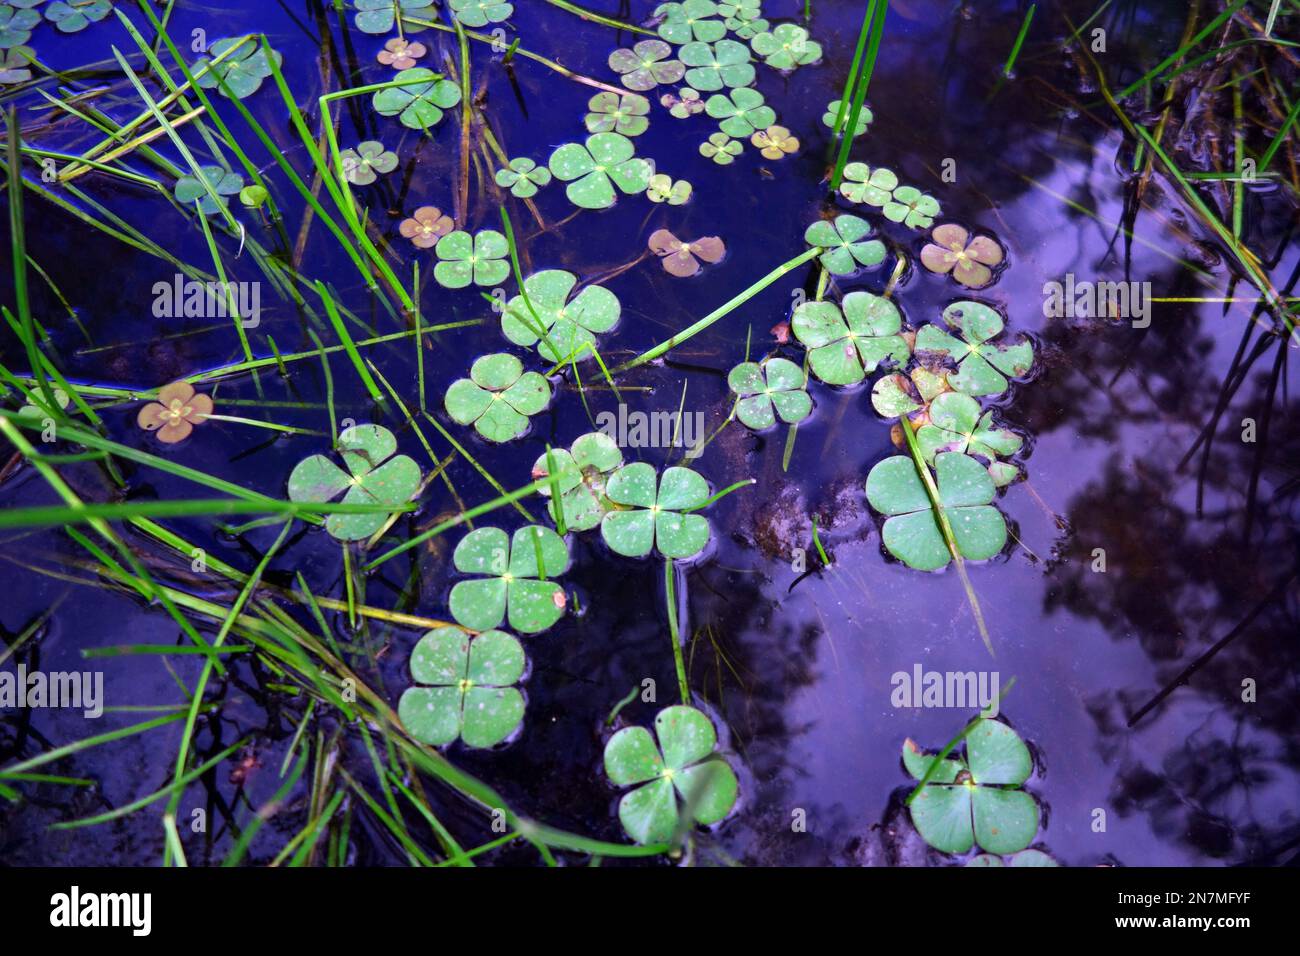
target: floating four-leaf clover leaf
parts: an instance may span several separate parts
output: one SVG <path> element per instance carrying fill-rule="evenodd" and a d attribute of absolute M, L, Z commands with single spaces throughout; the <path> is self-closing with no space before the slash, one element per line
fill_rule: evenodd
<path fill-rule="evenodd" d="M 373 504 L 400 505 L 412 499 L 419 486 L 421 477 L 419 466 L 407 455 L 395 455 L 397 443 L 392 433 L 381 425 L 366 424 L 349 427 L 338 436 L 337 447 L 346 467 L 346 472 L 325 455 L 314 455 L 300 462 L 291 472 L 288 483 L 288 494 L 291 501 L 321 503 L 331 501 L 346 489 L 343 504 Z M 333 514 L 327 515 L 325 528 L 333 537 L 346 541 L 368 538 L 388 522 L 389 514 Z"/>
<path fill-rule="evenodd" d="M 405 238 L 409 239 L 418 248 L 431 248 L 443 237 L 454 229 L 454 221 L 437 207 L 431 206 L 424 206 L 417 208 L 411 217 L 401 221 L 398 232 Z"/>
<path fill-rule="evenodd" d="M 380 141 L 363 141 L 354 149 L 345 149 L 339 154 L 344 175 L 347 181 L 355 185 L 368 185 L 376 182 L 379 174 L 386 174 L 393 171 L 399 165 L 396 153 L 385 149 Z"/>
<path fill-rule="evenodd" d="M 700 514 L 688 513 L 705 506 L 709 496 L 708 483 L 696 471 L 681 467 L 668 467 L 659 478 L 652 466 L 642 461 L 623 466 L 611 476 L 606 486 L 606 495 L 612 503 L 624 507 L 607 513 L 601 521 L 602 536 L 611 549 L 626 557 L 644 557 L 656 546 L 664 557 L 676 559 L 690 558 L 703 551 L 709 540 L 708 521 Z"/>
<path fill-rule="evenodd" d="M 191 69 L 199 86 L 205 89 L 218 88 L 229 98 L 243 99 L 260 89 L 262 81 L 273 75 L 272 60 L 277 67 L 282 61 L 282 55 L 272 49 L 268 60 L 267 51 L 251 38 L 227 38 L 218 40 L 210 45 L 207 51 L 212 59 L 204 58 L 195 63 Z M 219 62 L 213 61 L 234 49 Z"/>
<path fill-rule="evenodd" d="M 357 12 L 354 21 L 355 26 L 362 32 L 369 34 L 385 34 L 392 30 L 396 24 L 399 11 L 404 16 L 410 16 L 425 20 L 432 20 L 437 15 L 430 0 L 354 0 L 354 6 Z"/>
<path fill-rule="evenodd" d="M 1039 813 L 1035 799 L 1019 787 L 1029 778 L 1033 767 L 1029 750 L 1014 730 L 1002 722 L 982 717 L 965 737 L 965 759 L 943 759 L 910 805 L 913 824 L 928 844 L 944 853 L 957 854 L 968 852 L 976 843 L 985 852 L 1009 855 L 1025 849 L 1037 834 Z M 923 754 L 910 738 L 903 745 L 903 761 L 908 772 L 920 781 L 936 758 Z"/>
<path fill-rule="evenodd" d="M 933 325 L 926 325 L 918 331 L 915 346 L 917 352 L 935 352 L 945 355 L 957 363 L 957 371 L 948 375 L 948 383 L 953 389 L 974 396 L 1001 394 L 1008 385 L 1007 376 L 1020 376 L 1029 371 L 1033 361 L 1033 346 L 1027 341 L 1004 347 L 991 342 L 1004 328 L 1003 318 L 992 307 L 973 301 L 959 301 L 948 306 L 943 313 L 945 323 L 960 334 L 960 340 Z"/>
<path fill-rule="evenodd" d="M 895 189 L 890 200 L 883 205 L 882 212 L 885 217 L 894 222 L 901 222 L 912 228 L 926 229 L 933 225 L 933 217 L 940 214 L 940 205 L 932 196 L 922 194 L 920 190 L 912 186 L 901 186 Z"/>
<path fill-rule="evenodd" d="M 102 21 L 112 11 L 112 3 L 106 0 L 58 0 L 45 8 L 45 18 L 54 24 L 59 31 L 66 33 L 77 33 L 89 26 L 91 22 Z"/>
<path fill-rule="evenodd" d="M 981 235 L 971 238 L 965 228 L 952 222 L 934 228 L 931 241 L 922 248 L 920 259 L 925 268 L 936 274 L 951 274 L 957 282 L 970 288 L 981 288 L 992 280 L 992 268 L 1003 262 L 1004 254 L 1002 247 L 989 236 Z"/>
<path fill-rule="evenodd" d="M 706 42 L 692 42 L 681 48 L 679 55 L 683 64 L 689 68 L 685 74 L 685 80 L 691 87 L 701 91 L 717 91 L 726 88 L 746 87 L 754 82 L 755 74 L 749 49 L 743 44 L 733 40 L 723 39 L 711 45 Z"/>
<path fill-rule="evenodd" d="M 827 301 L 805 302 L 796 308 L 792 322 L 793 333 L 809 350 L 809 364 L 816 378 L 833 385 L 850 385 L 861 381 L 884 361 L 891 359 L 900 366 L 908 361 L 910 354 L 907 340 L 901 335 L 901 315 L 891 300 L 865 291 L 854 291 L 844 297 L 840 306 Z"/>
<path fill-rule="evenodd" d="M 879 167 L 873 170 L 865 163 L 854 162 L 847 164 L 844 168 L 840 191 L 843 196 L 852 202 L 863 203 L 877 207 L 884 207 L 890 200 L 894 189 L 898 187 L 899 181 L 895 173 L 887 168 Z"/>
<path fill-rule="evenodd" d="M 610 507 L 605 497 L 605 489 L 610 475 L 623 464 L 622 452 L 612 438 L 601 432 L 592 432 L 576 439 L 569 450 L 553 449 L 538 458 L 533 467 L 532 476 L 535 481 L 549 478 L 553 468 L 565 525 L 569 530 L 586 531 L 596 527 Z M 549 503 L 549 511 L 554 520 L 558 514 L 554 496 L 555 487 L 549 483 L 540 488 L 540 494 L 552 499 Z"/>
<path fill-rule="evenodd" d="M 417 740 L 431 746 L 450 744 L 460 737 L 469 747 L 489 748 L 507 739 L 521 723 L 525 707 L 521 692 L 513 686 L 523 677 L 527 659 L 518 640 L 499 630 L 490 630 L 473 637 L 458 628 L 448 626 L 427 632 L 413 649 L 409 666 L 416 685 L 407 689 L 399 700 L 398 715 L 404 728 Z"/>
<path fill-rule="evenodd" d="M 873 119 L 873 114 L 869 107 L 861 105 L 853 133 L 854 138 L 866 133 L 869 125 Z M 838 99 L 828 103 L 826 110 L 822 117 L 822 121 L 827 127 L 834 129 L 843 101 Z M 851 104 L 844 107 L 844 123 L 847 124 L 851 109 Z M 866 164 L 854 163 L 846 165 L 844 173 L 847 178 L 849 166 L 862 166 Z"/>
<path fill-rule="evenodd" d="M 31 9 L 17 9 L 7 4 L 0 4 L 0 49 L 9 49 L 24 44 L 30 39 L 32 28 L 39 24 L 41 17 L 40 13 Z"/>
<path fill-rule="evenodd" d="M 435 267 L 435 279 L 441 286 L 451 289 L 463 288 L 471 284 L 490 287 L 505 282 L 511 272 L 506 257 L 510 249 L 505 236 L 494 230 L 482 230 L 472 236 L 468 232 L 456 230 L 441 238 L 434 249 L 439 261 Z"/>
<path fill-rule="evenodd" d="M 649 90 L 660 84 L 670 84 L 681 80 L 685 72 L 685 65 L 677 59 L 669 59 L 673 49 L 661 40 L 652 39 L 638 42 L 631 49 L 623 48 L 615 50 L 608 58 L 609 67 L 620 75 L 622 84 L 629 89 L 637 91 Z"/>
<path fill-rule="evenodd" d="M 951 556 L 933 510 L 929 496 L 912 458 L 900 455 L 888 457 L 875 465 L 868 476 L 865 488 L 868 501 L 877 512 L 887 516 L 882 531 L 882 539 L 887 551 L 910 567 L 920 570 L 937 570 L 949 564 Z M 988 472 L 973 458 L 953 451 L 936 454 L 935 469 L 939 501 L 953 533 L 958 550 L 965 559 L 980 560 L 990 558 L 1002 551 L 1007 535 L 1005 520 L 999 510 L 991 504 L 996 494 L 996 488 Z"/>
<path fill-rule="evenodd" d="M 760 0 L 734 0 L 734 2 L 723 2 L 718 4 L 718 14 L 723 17 L 725 27 L 741 39 L 750 40 L 760 33 L 767 32 L 770 28 L 768 21 L 762 18 Z"/>
<path fill-rule="evenodd" d="M 25 82 L 32 77 L 30 66 L 35 56 L 34 49 L 22 45 L 10 46 L 4 41 L 12 38 L 4 26 L 0 26 L 0 85 L 11 85 Z M 0 20 L 6 15 L 0 7 Z"/>
<path fill-rule="evenodd" d="M 157 401 L 148 403 L 141 407 L 137 415 L 137 423 L 140 428 L 155 433 L 160 441 L 167 444 L 177 443 L 188 437 L 195 426 L 205 423 L 215 408 L 211 396 L 196 392 L 190 383 L 181 380 L 160 387 Z M 55 400 L 66 408 L 68 396 L 60 390 L 55 390 Z M 25 406 L 19 413 L 24 414 L 29 406 Z"/>
<path fill-rule="evenodd" d="M 866 220 L 847 214 L 840 214 L 833 221 L 820 220 L 809 226 L 805 233 L 805 242 L 826 249 L 818 259 L 822 266 L 833 275 L 850 275 L 859 268 L 879 265 L 885 258 L 885 246 L 880 240 L 870 238 L 871 226 Z"/>
<path fill-rule="evenodd" d="M 484 439 L 503 444 L 527 432 L 529 417 L 540 413 L 551 400 L 551 388 L 545 377 L 534 371 L 525 372 L 518 358 L 507 353 L 496 353 L 479 357 L 471 366 L 470 377 L 453 382 L 444 396 L 444 406 L 449 416 L 460 425 L 472 425 Z"/>
<path fill-rule="evenodd" d="M 199 175 L 187 174 L 178 178 L 174 188 L 174 194 L 177 201 L 190 209 L 197 200 L 201 212 L 208 216 L 214 214 L 227 204 L 226 197 L 237 195 L 243 187 L 243 180 L 240 175 L 215 165 L 204 165 L 199 167 Z"/>
<path fill-rule="evenodd" d="M 675 118 L 684 119 L 705 110 L 705 104 L 698 91 L 688 87 L 684 87 L 676 94 L 669 92 L 660 97 L 661 105 L 669 109 L 670 114 Z"/>
<path fill-rule="evenodd" d="M 419 59 L 427 53 L 427 48 L 424 44 L 417 41 L 410 41 L 402 37 L 394 37 L 385 42 L 384 48 L 376 56 L 377 61 L 398 71 L 414 67 Z"/>
<path fill-rule="evenodd" d="M 743 144 L 722 132 L 710 134 L 708 140 L 700 145 L 699 152 L 719 165 L 729 165 L 743 152 Z"/>
<path fill-rule="evenodd" d="M 483 27 L 490 23 L 498 23 L 506 20 L 513 14 L 513 7 L 511 3 L 500 0 L 449 0 L 449 5 L 456 18 L 462 25 L 473 28 Z"/>
<path fill-rule="evenodd" d="M 678 45 L 689 43 L 693 40 L 711 42 L 721 39 L 727 30 L 723 21 L 714 18 L 719 13 L 717 4 L 711 0 L 684 0 L 684 2 L 665 3 L 655 9 L 654 16 L 663 19 L 658 28 L 659 35 L 665 40 Z"/>
<path fill-rule="evenodd" d="M 511 628 L 521 633 L 534 634 L 548 629 L 563 615 L 566 603 L 564 590 L 551 579 L 564 573 L 568 568 L 569 554 L 565 541 L 551 529 L 530 525 L 515 531 L 510 539 L 504 530 L 493 527 L 478 528 L 461 539 L 453 553 L 453 566 L 461 574 L 486 575 L 455 583 L 450 593 L 449 608 L 457 623 L 472 630 L 487 630 L 498 627 L 507 617 Z"/>
<path fill-rule="evenodd" d="M 589 111 L 584 118 L 589 133 L 614 132 L 631 137 L 645 132 L 649 125 L 648 115 L 650 108 L 649 100 L 637 94 L 617 94 L 610 92 L 601 92 L 592 97 L 588 104 Z"/>
<path fill-rule="evenodd" d="M 929 423 L 918 429 L 916 436 L 924 458 L 931 463 L 939 452 L 955 452 L 978 456 L 992 463 L 999 457 L 1007 457 L 1016 453 L 1023 444 L 1022 438 L 1011 431 L 994 427 L 992 411 L 980 415 L 981 407 L 975 399 L 965 394 L 953 391 L 940 394 L 931 402 L 928 413 Z"/>
<path fill-rule="evenodd" d="M 911 414 L 931 402 L 934 398 L 948 390 L 946 376 L 942 371 L 934 372 L 918 364 L 907 376 L 896 374 L 884 376 L 872 386 L 872 405 L 882 417 L 893 418 Z"/>
<path fill-rule="evenodd" d="M 775 424 L 778 416 L 782 422 L 793 424 L 803 421 L 812 412 L 812 402 L 807 392 L 807 379 L 800 366 L 786 359 L 773 356 L 760 363 L 746 362 L 734 367 L 728 375 L 728 386 L 739 398 L 736 417 L 750 429 L 762 430 Z"/>
<path fill-rule="evenodd" d="M 797 152 L 799 145 L 799 140 L 791 134 L 787 128 L 779 125 L 772 125 L 766 129 L 755 132 L 750 139 L 751 143 L 758 149 L 763 157 L 772 160 L 779 160 L 790 154 Z"/>
<path fill-rule="evenodd" d="M 671 206 L 683 205 L 689 200 L 692 193 L 692 184 L 685 180 L 674 181 L 666 174 L 659 173 L 651 177 L 646 192 L 647 198 L 653 202 L 660 203 L 666 203 Z"/>
<path fill-rule="evenodd" d="M 737 88 L 726 94 L 717 94 L 709 98 L 706 104 L 706 110 L 709 116 L 719 120 L 721 131 L 735 138 L 744 138 L 772 126 L 776 119 L 775 111 L 766 105 L 762 93 L 750 88 Z"/>
<path fill-rule="evenodd" d="M 569 143 L 558 147 L 551 155 L 548 165 L 555 177 L 567 183 L 566 194 L 574 205 L 589 209 L 602 209 L 613 205 L 616 199 L 615 186 L 627 195 L 645 191 L 652 173 L 651 164 L 634 156 L 635 148 L 627 137 L 615 132 L 600 132 L 588 137 L 585 144 Z"/>
<path fill-rule="evenodd" d="M 17 415 L 21 418 L 33 420 L 45 420 L 53 413 L 51 409 L 44 408 L 44 399 L 40 389 L 36 388 L 31 391 L 32 400 L 26 403 L 19 408 Z M 52 394 L 55 406 L 61 411 L 67 409 L 70 402 L 70 397 L 62 388 L 52 388 Z M 190 393 L 193 394 L 193 390 L 190 386 Z"/>
<path fill-rule="evenodd" d="M 618 817 L 628 835 L 639 844 L 665 843 L 673 838 L 679 823 L 679 798 L 696 823 L 709 826 L 723 820 L 735 804 L 738 794 L 738 779 L 729 764 L 715 751 L 718 736 L 709 718 L 693 707 L 678 705 L 661 709 L 654 722 L 658 745 L 647 729 L 637 726 L 624 728 L 611 737 L 604 750 L 605 771 L 611 782 L 619 787 L 636 786 L 619 800 Z"/>
<path fill-rule="evenodd" d="M 550 362 L 566 361 L 572 356 L 578 358 L 590 357 L 592 352 L 583 346 L 594 345 L 596 335 L 609 331 L 617 323 L 621 309 L 617 295 L 598 285 L 588 285 L 570 300 L 570 294 L 577 282 L 576 276 L 564 270 L 544 270 L 528 277 L 523 284 L 527 299 L 522 295 L 511 298 L 502 316 L 502 332 L 511 342 L 524 347 L 536 345 L 542 358 Z"/>
<path fill-rule="evenodd" d="M 757 34 L 750 42 L 754 52 L 763 57 L 767 65 L 778 70 L 792 70 L 800 66 L 814 63 L 822 58 L 822 49 L 820 44 L 810 39 L 807 30 L 794 24 L 782 23 L 770 32 Z"/>
<path fill-rule="evenodd" d="M 717 15 L 722 17 L 726 20 L 731 19 L 748 22 L 760 17 L 762 0 L 721 0 L 717 5 Z M 733 29 L 729 23 L 727 29 Z"/>
<path fill-rule="evenodd" d="M 725 245 L 721 239 L 715 236 L 704 237 L 685 243 L 665 228 L 652 233 L 648 241 L 649 249 L 660 257 L 665 271 L 677 277 L 688 277 L 696 275 L 701 270 L 700 259 L 711 264 L 720 261 L 725 252 Z"/>
<path fill-rule="evenodd" d="M 372 100 L 373 108 L 382 116 L 397 116 L 402 125 L 412 129 L 421 130 L 434 126 L 443 118 L 445 110 L 459 103 L 462 97 L 459 85 L 436 74 L 424 67 L 414 67 L 399 72 L 392 81 L 403 84 L 376 91 Z"/>
<path fill-rule="evenodd" d="M 497 184 L 510 190 L 511 194 L 518 198 L 529 198 L 536 194 L 539 188 L 549 184 L 553 176 L 546 166 L 538 166 L 532 159 L 521 157 L 510 161 L 509 166 L 496 171 L 495 180 Z"/>

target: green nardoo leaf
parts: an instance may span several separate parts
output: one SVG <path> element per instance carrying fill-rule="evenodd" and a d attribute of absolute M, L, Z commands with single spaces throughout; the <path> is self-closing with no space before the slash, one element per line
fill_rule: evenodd
<path fill-rule="evenodd" d="M 921 478 L 912 459 L 906 456 L 893 456 L 878 463 L 867 476 L 866 491 L 868 501 L 875 510 L 887 516 L 881 535 L 886 549 L 898 559 L 918 570 L 936 570 L 946 566 L 951 558 Z M 1007 535 L 1005 520 L 992 503 L 997 491 L 987 471 L 972 458 L 955 452 L 942 452 L 935 457 L 935 471 L 940 500 L 953 531 L 959 551 L 966 559 L 983 560 L 998 554 L 1005 544 Z"/>
<path fill-rule="evenodd" d="M 913 823 L 924 840 L 931 846 L 944 853 L 959 854 L 969 851 L 975 842 L 972 820 L 972 788 L 962 784 L 950 785 L 926 785 L 911 803 L 910 812 Z"/>
<path fill-rule="evenodd" d="M 339 435 L 337 447 L 348 471 L 339 468 L 325 455 L 313 455 L 297 464 L 288 478 L 289 500 L 307 502 L 329 502 L 346 489 L 342 503 L 400 505 L 413 498 L 421 483 L 421 474 L 418 464 L 408 456 L 395 454 L 397 447 L 396 439 L 389 430 L 379 425 L 363 424 L 350 427 Z M 332 536 L 344 541 L 365 539 L 379 531 L 387 522 L 388 516 L 382 513 L 369 514 L 329 514 L 324 525 Z"/>
<path fill-rule="evenodd" d="M 902 753 L 904 765 L 910 774 L 917 780 L 923 779 L 931 764 L 935 759 L 934 755 L 923 754 L 915 742 L 910 739 L 905 740 Z M 928 782 L 933 783 L 953 783 L 957 775 L 964 767 L 960 762 L 948 759 L 938 760 L 938 766 L 931 775 Z"/>
<path fill-rule="evenodd" d="M 505 532 L 496 528 L 479 528 L 464 537 L 453 553 L 453 566 L 461 573 L 489 576 L 457 582 L 450 591 L 449 608 L 458 623 L 475 630 L 495 628 L 507 619 L 514 630 L 531 635 L 550 628 L 564 613 L 566 602 L 564 591 L 553 579 L 567 571 L 569 559 L 567 545 L 552 529 L 529 525 L 514 532 L 513 539 L 507 539 Z M 543 576 L 538 567 L 538 553 L 541 557 Z"/>
<path fill-rule="evenodd" d="M 396 116 L 403 125 L 416 130 L 424 130 L 437 124 L 443 117 L 445 110 L 459 104 L 461 97 L 460 86 L 424 67 L 414 67 L 399 71 L 391 82 L 400 82 L 404 85 L 390 87 L 376 92 L 372 99 L 373 108 L 382 116 Z"/>
<path fill-rule="evenodd" d="M 433 746 L 449 744 L 459 737 L 470 747 L 485 748 L 494 746 L 509 737 L 523 720 L 524 704 L 522 695 L 513 685 L 523 677 L 527 660 L 517 639 L 501 631 L 490 630 L 473 637 L 456 627 L 443 627 L 425 634 L 413 650 L 410 664 L 412 676 L 418 686 L 407 689 L 399 702 L 398 714 L 403 724 L 416 739 Z"/>
<path fill-rule="evenodd" d="M 977 783 L 984 785 L 1019 785 L 1025 782 L 1032 772 L 1032 759 L 1027 747 L 1011 727 L 997 720 L 981 719 L 966 737 L 966 746 L 971 773 Z"/>
<path fill-rule="evenodd" d="M 639 462 L 624 466 L 613 473 L 606 486 L 606 496 L 616 506 L 630 510 L 610 510 L 601 521 L 602 536 L 608 546 L 617 553 L 631 557 L 645 557 L 657 545 L 661 555 L 675 559 L 694 557 L 707 547 L 710 534 L 708 522 L 702 515 L 680 513 L 701 507 L 709 497 L 708 484 L 699 474 L 688 468 L 674 467 L 666 468 L 656 490 L 656 474 L 650 465 Z"/>
<path fill-rule="evenodd" d="M 1025 849 L 1033 840 L 1038 830 L 1038 808 L 1033 796 L 1021 790 L 1004 790 L 981 786 L 973 789 L 972 808 L 974 823 L 974 838 L 981 848 L 991 853 L 1010 854 Z"/>
<path fill-rule="evenodd" d="M 627 834 L 640 844 L 668 842 L 677 832 L 679 817 L 689 806 L 693 822 L 709 826 L 724 820 L 738 799 L 738 780 L 732 767 L 716 752 L 717 736 L 711 720 L 699 710 L 688 706 L 670 706 L 661 711 L 654 720 L 657 742 L 644 727 L 631 727 L 618 731 L 606 744 L 604 756 L 605 773 L 616 787 L 636 786 L 619 801 L 618 815 Z"/>

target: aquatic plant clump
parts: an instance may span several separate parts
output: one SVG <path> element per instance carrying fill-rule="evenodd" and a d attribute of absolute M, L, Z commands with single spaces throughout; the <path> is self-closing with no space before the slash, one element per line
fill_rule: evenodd
<path fill-rule="evenodd" d="M 185 694 L 149 706 L 180 740 L 157 791 L 169 866 L 230 846 L 231 863 L 343 864 L 372 859 L 435 865 L 508 860 L 726 863 L 754 821 L 729 822 L 745 784 L 770 797 L 772 748 L 752 685 L 788 694 L 804 676 L 772 661 L 827 660 L 811 639 L 858 617 L 842 594 L 870 594 L 886 623 L 963 629 L 961 590 L 991 652 L 975 589 L 1018 568 L 1007 515 L 1023 515 L 1029 420 L 1008 403 L 1057 331 L 1008 332 L 1004 276 L 1013 243 L 940 217 L 949 170 L 893 141 L 899 99 L 875 68 L 886 11 L 892 36 L 911 12 L 872 2 L 846 29 L 842 10 L 738 0 L 686 0 L 619 7 L 562 0 L 355 0 L 231 19 L 230 38 L 185 37 L 166 5 L 85 0 L 0 1 L 0 82 L 13 101 L 9 200 L 15 270 L 0 425 L 12 449 L 0 486 L 17 489 L 10 527 L 53 538 L 14 568 L 129 595 L 167 642 L 87 651 L 92 656 L 169 655 Z M 1029 749 L 1004 722 L 981 719 L 955 754 L 933 763 L 909 739 L 902 760 L 919 785 L 908 810 L 922 840 L 972 866 L 1045 866 Z M 105 295 L 99 271 L 75 275 L 36 241 L 48 223 L 124 249 L 167 279 L 111 342 L 89 296 Z M 230 821 L 207 842 L 177 826 L 201 777 L 234 758 Z M 109 55 L 80 68 L 40 55 L 25 45 L 44 16 L 49 34 L 110 22 Z M 1283 110 L 1248 149 L 1278 179 L 1287 159 Z M 29 755 L 0 764 L 0 797 L 49 784 Z M 788 614 L 817 609 L 775 656 L 758 657 L 784 599 Z M 545 781 L 556 743 L 566 747 L 564 798 L 508 778 L 521 767 Z M 95 355 L 126 376 L 139 354 L 162 387 L 93 379 Z M 241 694 L 274 718 L 270 737 L 223 708 Z M 35 650 L 45 619 L 19 620 L 17 654 Z M 1145 188 L 1162 154 L 1144 143 L 1132 177 Z M 896 589 L 927 596 L 910 617 L 893 614 Z M 568 833 L 550 816 L 588 821 L 593 835 Z M 261 856 L 273 828 L 292 843 Z M 951 140 L 967 177 L 973 147 Z M 186 282 L 208 295 L 176 308 Z M 40 562 L 73 549 L 70 571 Z M 990 208 L 1012 209 L 988 181 Z"/>

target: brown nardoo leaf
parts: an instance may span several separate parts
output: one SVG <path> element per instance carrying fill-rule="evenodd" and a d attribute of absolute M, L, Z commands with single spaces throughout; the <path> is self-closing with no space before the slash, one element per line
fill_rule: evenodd
<path fill-rule="evenodd" d="M 377 59 L 381 64 L 388 65 L 398 70 L 410 68 L 416 64 L 416 60 L 424 56 L 428 49 L 421 43 L 409 41 L 399 37 L 391 39 L 385 43 L 385 48 L 377 54 Z"/>
<path fill-rule="evenodd" d="M 956 251 L 963 249 L 967 245 L 968 233 L 966 229 L 956 223 L 947 223 L 936 227 L 932 233 L 933 241 L 940 245 Z"/>
<path fill-rule="evenodd" d="M 953 269 L 953 276 L 960 283 L 970 288 L 978 288 L 987 284 L 992 279 L 992 273 L 988 267 L 978 262 L 972 261 L 966 258 L 961 258 Z"/>
<path fill-rule="evenodd" d="M 957 253 L 950 249 L 932 243 L 923 246 L 920 256 L 921 262 L 926 269 L 937 274 L 945 274 L 952 270 L 957 260 Z"/>
<path fill-rule="evenodd" d="M 169 407 L 175 402 L 186 403 L 195 393 L 193 386 L 186 381 L 176 381 L 162 387 L 159 391 L 158 401 L 161 405 Z"/>
<path fill-rule="evenodd" d="M 417 209 L 411 218 L 403 220 L 399 225 L 399 233 L 419 248 L 428 248 L 434 246 L 438 240 L 452 231 L 455 225 L 454 221 L 437 207 L 431 206 L 424 206 Z"/>
<path fill-rule="evenodd" d="M 184 419 L 178 419 L 164 424 L 157 432 L 158 439 L 165 443 L 175 443 L 179 442 L 191 434 L 193 427 L 190 422 Z"/>
<path fill-rule="evenodd" d="M 195 394 L 187 404 L 190 411 L 185 417 L 196 424 L 205 420 L 214 410 L 214 403 L 210 396 L 205 394 Z"/>
<path fill-rule="evenodd" d="M 713 236 L 706 236 L 689 243 L 690 251 L 706 262 L 715 263 L 719 261 L 725 253 L 725 245 L 719 237 Z"/>
<path fill-rule="evenodd" d="M 977 262 L 990 266 L 996 266 L 1002 262 L 1004 255 L 1002 247 L 991 237 L 981 235 L 975 237 L 966 248 L 966 252 L 969 257 Z"/>
<path fill-rule="evenodd" d="M 178 380 L 159 389 L 159 401 L 146 404 L 137 412 L 137 426 L 147 431 L 156 432 L 159 440 L 165 443 L 176 443 L 187 437 L 193 431 L 193 425 L 203 423 L 214 410 L 214 402 L 208 394 L 196 394 L 192 384 Z"/>
<path fill-rule="evenodd" d="M 773 326 L 770 330 L 770 334 L 774 336 L 778 344 L 788 344 L 790 337 L 790 324 L 786 321 L 782 321 Z"/>
<path fill-rule="evenodd" d="M 681 250 L 670 255 L 665 256 L 662 260 L 665 270 L 676 277 L 692 277 L 701 270 L 698 261 L 685 246 Z"/>
<path fill-rule="evenodd" d="M 555 606 L 560 609 L 564 609 L 567 602 L 566 594 L 561 590 L 557 590 L 552 593 L 552 601 Z"/>
<path fill-rule="evenodd" d="M 673 233 L 666 229 L 658 229 L 649 236 L 648 245 L 649 249 L 662 257 L 676 252 L 684 245 Z"/>
<path fill-rule="evenodd" d="M 167 412 L 166 407 L 158 403 L 154 402 L 145 405 L 139 411 L 137 417 L 137 423 L 140 428 L 149 431 L 153 431 L 162 427 L 164 423 L 163 415 Z"/>

